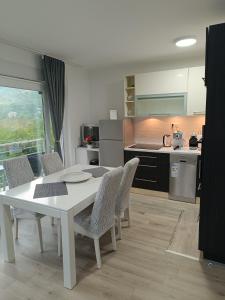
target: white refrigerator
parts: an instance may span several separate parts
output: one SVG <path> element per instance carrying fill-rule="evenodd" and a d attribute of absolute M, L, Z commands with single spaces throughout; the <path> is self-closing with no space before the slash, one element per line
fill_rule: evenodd
<path fill-rule="evenodd" d="M 123 150 L 124 146 L 123 141 L 123 121 L 121 120 L 101 120 L 99 123 L 99 150 L 100 165 L 103 166 L 116 167 L 125 165 L 124 164 L 124 157 Z"/>

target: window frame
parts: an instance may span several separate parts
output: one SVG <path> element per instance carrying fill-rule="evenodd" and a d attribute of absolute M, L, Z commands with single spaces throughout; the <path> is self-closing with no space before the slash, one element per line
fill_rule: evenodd
<path fill-rule="evenodd" d="M 37 81 L 18 78 L 8 76 L 0 75 L 0 86 L 5 87 L 23 89 L 27 90 L 31 90 L 39 92 L 42 94 L 43 114 L 44 125 L 45 143 L 45 152 L 47 153 L 51 152 L 50 136 L 51 126 L 51 122 L 49 106 L 47 101 L 46 92 L 46 85 L 44 81 Z"/>

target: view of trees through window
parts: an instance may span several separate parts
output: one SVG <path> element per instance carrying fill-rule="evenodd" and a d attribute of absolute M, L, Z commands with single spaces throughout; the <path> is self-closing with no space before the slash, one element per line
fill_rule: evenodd
<path fill-rule="evenodd" d="M 13 157 L 26 154 L 30 154 L 41 153 L 45 151 L 45 137 L 44 124 L 43 111 L 42 94 L 37 91 L 14 88 L 6 87 L 0 87 L 0 161 Z M 0 167 L 0 174 L 1 172 L 1 165 Z"/>

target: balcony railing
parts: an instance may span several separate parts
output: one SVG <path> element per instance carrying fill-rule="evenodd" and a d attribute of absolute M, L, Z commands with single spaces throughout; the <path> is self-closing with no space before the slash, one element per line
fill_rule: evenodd
<path fill-rule="evenodd" d="M 45 143 L 44 139 L 40 138 L 40 139 L 27 140 L 10 143 L 0 144 L 0 191 L 4 190 L 7 186 L 7 181 L 5 173 L 2 162 L 5 160 L 15 157 L 25 155 L 27 155 L 29 160 L 35 176 L 39 176 L 41 172 L 41 165 L 39 157 L 40 155 L 41 154 L 45 152 Z"/>

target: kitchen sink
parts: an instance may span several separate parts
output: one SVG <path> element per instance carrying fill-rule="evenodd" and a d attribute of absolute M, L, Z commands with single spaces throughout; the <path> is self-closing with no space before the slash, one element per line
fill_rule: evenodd
<path fill-rule="evenodd" d="M 163 147 L 163 145 L 155 144 L 134 144 L 136 145 L 129 146 L 129 148 L 144 149 L 154 150 L 158 150 Z"/>

